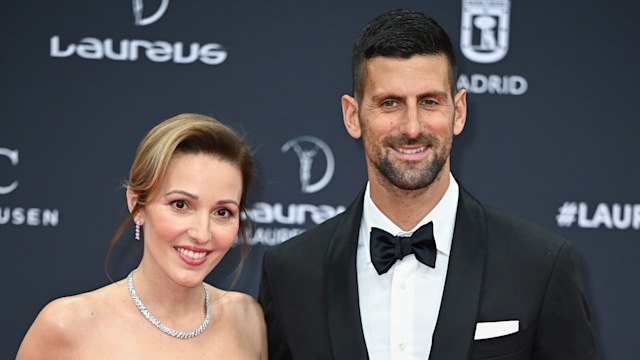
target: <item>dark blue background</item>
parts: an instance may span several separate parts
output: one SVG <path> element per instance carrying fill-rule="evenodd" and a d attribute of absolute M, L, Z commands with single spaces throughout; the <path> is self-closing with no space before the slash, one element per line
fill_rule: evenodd
<path fill-rule="evenodd" d="M 364 184 L 366 175 L 361 145 L 347 135 L 341 122 L 340 95 L 351 92 L 350 50 L 360 30 L 371 18 L 388 9 L 405 7 L 429 13 L 447 29 L 458 50 L 461 74 L 523 76 L 529 86 L 523 95 L 469 94 L 469 117 L 464 132 L 455 139 L 451 165 L 458 181 L 480 199 L 560 233 L 576 245 L 602 359 L 639 359 L 640 290 L 638 284 L 640 242 L 638 228 L 560 227 L 555 218 L 564 202 L 587 204 L 589 221 L 599 203 L 611 210 L 615 204 L 640 206 L 637 134 L 640 128 L 636 107 L 640 80 L 638 39 L 640 7 L 633 1 L 512 2 L 510 12 L 508 54 L 497 63 L 481 64 L 466 59 L 460 51 L 462 2 L 442 1 L 249 1 L 171 1 L 165 15 L 153 25 L 135 26 L 130 1 L 69 1 L 41 2 L 24 0 L 4 3 L 0 18 L 0 148 L 19 150 L 19 164 L 15 166 L 0 155 L 0 187 L 19 180 L 19 186 L 9 194 L 0 195 L 0 215 L 17 208 L 58 211 L 57 225 L 0 223 L 0 309 L 0 359 L 14 358 L 19 343 L 40 309 L 54 298 L 95 289 L 109 282 L 104 270 L 104 253 L 109 240 L 125 213 L 125 195 L 120 186 L 127 175 L 137 143 L 154 124 L 184 111 L 211 115 L 243 132 L 256 153 L 260 176 L 250 195 L 250 203 L 329 205 L 334 208 L 348 204 Z M 160 63 L 151 62 L 142 53 L 137 61 L 90 60 L 75 56 L 59 58 L 49 56 L 51 36 L 59 36 L 62 47 L 87 37 L 177 42 L 220 43 L 229 54 L 221 65 Z M 298 136 L 315 136 L 332 148 L 336 169 L 331 183 L 318 193 L 301 193 L 298 160 L 292 151 L 281 153 L 282 144 Z M 108 266 L 113 279 L 123 278 L 138 261 L 142 250 L 131 232 L 118 246 Z M 255 245 L 235 289 L 255 295 L 264 245 Z M 238 257 L 234 249 L 207 280 L 220 286 L 228 286 Z M 263 230 L 307 228 L 315 224 L 309 220 L 300 225 L 257 223 Z M 312 180 L 321 178 L 327 160 L 318 154 L 312 168 Z M 159 6 L 160 0 L 146 0 L 145 7 L 150 13 Z"/>

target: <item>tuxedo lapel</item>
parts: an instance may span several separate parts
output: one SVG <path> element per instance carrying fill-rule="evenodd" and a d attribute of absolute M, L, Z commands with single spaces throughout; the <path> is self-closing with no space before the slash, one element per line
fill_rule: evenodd
<path fill-rule="evenodd" d="M 356 268 L 356 255 L 359 230 L 362 214 L 364 190 L 354 202 L 348 207 L 337 225 L 329 246 L 324 264 L 327 312 L 333 359 L 344 359 L 348 360 L 368 358 L 360 316 Z"/>
<path fill-rule="evenodd" d="M 481 205 L 461 187 L 455 226 L 449 263 L 442 301 L 433 338 L 430 360 L 460 360 L 468 358 L 475 330 L 487 254 L 487 237 L 484 211 Z"/>
<path fill-rule="evenodd" d="M 484 211 L 481 205 L 461 187 L 458 208 L 449 264 L 443 297 L 434 334 L 430 360 L 467 360 L 475 330 L 487 253 L 487 240 Z M 331 239 L 325 260 L 325 281 L 327 312 L 333 359 L 368 359 L 360 315 L 356 266 L 356 256 L 359 228 L 362 215 L 364 190 L 347 209 L 340 220 Z"/>

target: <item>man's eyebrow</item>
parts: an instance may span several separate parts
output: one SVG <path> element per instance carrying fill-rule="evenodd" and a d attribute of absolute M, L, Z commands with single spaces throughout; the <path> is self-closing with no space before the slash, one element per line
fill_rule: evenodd
<path fill-rule="evenodd" d="M 398 95 L 391 93 L 381 93 L 379 94 L 373 95 L 372 98 L 374 101 L 378 101 L 383 99 L 386 100 L 386 99 L 393 100 L 399 100 L 407 98 L 404 96 Z"/>
<path fill-rule="evenodd" d="M 418 94 L 418 98 L 435 97 L 441 98 L 442 97 L 448 97 L 448 92 L 442 91 L 430 91 L 428 92 L 423 93 L 419 95 Z"/>
<path fill-rule="evenodd" d="M 382 93 L 371 96 L 374 101 L 378 101 L 383 99 L 398 100 L 403 100 L 407 97 L 403 95 L 399 95 L 391 93 Z M 448 97 L 448 92 L 444 91 L 430 91 L 419 94 L 416 98 L 421 99 L 429 97 L 444 98 Z"/>

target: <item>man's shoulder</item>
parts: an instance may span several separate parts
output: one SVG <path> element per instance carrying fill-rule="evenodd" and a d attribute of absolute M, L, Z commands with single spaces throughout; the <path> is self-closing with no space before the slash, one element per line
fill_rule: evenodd
<path fill-rule="evenodd" d="M 506 241 L 513 245 L 517 245 L 550 251 L 557 250 L 569 242 L 558 234 L 540 225 L 536 224 L 517 215 L 505 211 L 492 205 L 486 204 L 478 200 L 467 192 L 463 190 L 463 201 L 467 216 L 480 216 L 484 218 L 485 230 L 490 242 L 501 241 Z M 469 209 L 476 209 L 469 213 Z"/>
<path fill-rule="evenodd" d="M 319 224 L 312 227 L 282 243 L 271 248 L 269 252 L 282 253 L 297 253 L 311 251 L 315 251 L 328 245 L 342 218 L 345 213 L 341 213 Z"/>
<path fill-rule="evenodd" d="M 542 226 L 532 222 L 512 213 L 507 212 L 499 208 L 489 205 L 484 205 L 486 217 L 489 224 L 494 226 L 498 226 L 507 230 L 520 233 L 525 236 L 546 237 L 554 238 L 557 240 L 563 239 L 560 235 Z"/>
<path fill-rule="evenodd" d="M 542 226 L 513 214 L 504 211 L 496 207 L 484 205 L 487 227 L 487 233 L 490 238 L 500 238 L 513 244 L 517 244 L 531 248 L 536 248 L 545 251 L 551 251 L 555 252 L 567 244 L 567 240 L 558 234 Z"/>
<path fill-rule="evenodd" d="M 353 239 L 357 244 L 357 236 L 362 213 L 362 198 L 364 191 L 363 190 L 347 208 L 344 212 L 340 213 L 276 246 L 272 247 L 265 252 L 263 260 L 266 264 L 278 264 L 287 266 L 306 267 L 311 267 L 322 264 L 327 253 L 338 237 L 343 240 Z"/>

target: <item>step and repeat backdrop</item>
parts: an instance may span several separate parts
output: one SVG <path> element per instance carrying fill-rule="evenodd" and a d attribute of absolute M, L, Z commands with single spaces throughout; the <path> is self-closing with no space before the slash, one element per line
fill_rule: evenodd
<path fill-rule="evenodd" d="M 126 211 L 123 186 L 139 140 L 156 123 L 185 111 L 211 115 L 240 131 L 255 151 L 259 177 L 248 197 L 254 224 L 252 248 L 236 290 L 256 296 L 263 251 L 342 211 L 367 181 L 361 144 L 349 137 L 342 124 L 340 95 L 351 92 L 350 51 L 359 31 L 369 20 L 387 9 L 406 8 L 422 11 L 434 17 L 449 33 L 457 49 L 460 66 L 458 86 L 468 89 L 469 116 L 464 132 L 454 140 L 452 167 L 457 180 L 479 199 L 562 234 L 576 245 L 602 359 L 640 359 L 640 280 L 640 193 L 639 189 L 640 119 L 638 112 L 640 5 L 632 1 L 512 1 L 508 0 L 320 1 L 202 1 L 188 0 L 24 1 L 5 2 L 0 11 L 0 241 L 0 359 L 13 359 L 22 338 L 41 308 L 52 299 L 101 287 L 110 281 L 105 271 L 105 249 Z M 139 261 L 143 246 L 133 240 L 133 228 L 112 253 L 107 270 L 113 279 L 122 279 Z M 235 247 L 206 280 L 221 287 L 230 286 L 240 253 Z"/>

